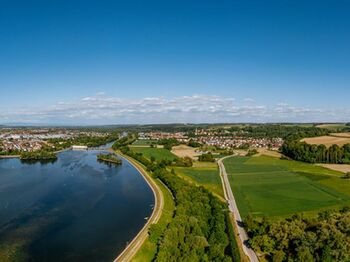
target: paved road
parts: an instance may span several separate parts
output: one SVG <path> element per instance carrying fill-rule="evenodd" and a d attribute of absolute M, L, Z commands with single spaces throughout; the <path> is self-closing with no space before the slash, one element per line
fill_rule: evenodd
<path fill-rule="evenodd" d="M 232 191 L 228 178 L 223 161 L 223 160 L 233 156 L 228 156 L 218 160 L 218 164 L 220 169 L 220 174 L 223 184 L 224 189 L 225 197 L 229 205 L 229 209 L 233 214 L 236 225 L 236 227 L 238 230 L 239 237 L 242 243 L 244 253 L 247 255 L 251 262 L 258 262 L 259 260 L 253 249 L 250 248 L 247 244 L 249 238 L 243 226 L 243 223 Z"/>
<path fill-rule="evenodd" d="M 161 216 L 164 205 L 164 201 L 162 192 L 158 186 L 144 169 L 141 165 L 140 165 L 134 160 L 126 156 L 122 156 L 126 159 L 141 173 L 151 188 L 154 194 L 155 198 L 155 202 L 153 211 L 151 216 L 140 232 L 137 235 L 128 245 L 124 250 L 113 262 L 125 262 L 130 261 L 140 248 L 148 236 L 148 229 L 150 225 L 158 222 Z"/>

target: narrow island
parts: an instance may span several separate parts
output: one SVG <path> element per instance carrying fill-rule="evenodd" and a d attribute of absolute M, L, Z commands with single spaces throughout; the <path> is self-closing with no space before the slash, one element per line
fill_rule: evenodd
<path fill-rule="evenodd" d="M 97 160 L 100 161 L 111 163 L 117 165 L 121 165 L 122 163 L 123 162 L 119 159 L 113 154 L 98 154 L 97 156 Z"/>

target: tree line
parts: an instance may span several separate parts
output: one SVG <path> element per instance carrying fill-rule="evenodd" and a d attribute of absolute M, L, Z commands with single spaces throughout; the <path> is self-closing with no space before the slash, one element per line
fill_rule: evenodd
<path fill-rule="evenodd" d="M 288 140 L 290 141 L 285 141 L 281 148 L 281 152 L 285 155 L 295 160 L 311 163 L 319 163 L 342 164 L 350 164 L 350 144 L 346 144 L 341 147 L 337 145 L 333 145 L 328 148 L 324 145 L 316 145 L 308 144 L 304 142 L 300 142 L 299 140 Z"/>
<path fill-rule="evenodd" d="M 320 128 L 314 126 L 308 127 L 297 125 L 293 125 L 271 124 L 265 124 L 261 125 L 252 126 L 252 125 L 242 128 L 243 133 L 242 136 L 245 136 L 259 138 L 274 138 L 279 137 L 285 139 L 289 138 L 293 136 L 309 137 L 320 136 L 329 134 L 329 130 Z"/>

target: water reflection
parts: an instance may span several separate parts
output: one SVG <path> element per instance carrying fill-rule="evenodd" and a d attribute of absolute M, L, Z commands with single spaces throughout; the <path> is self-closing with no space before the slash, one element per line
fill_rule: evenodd
<path fill-rule="evenodd" d="M 56 159 L 36 159 L 38 160 L 32 159 L 22 159 L 20 160 L 22 164 L 32 165 L 38 163 L 42 164 L 40 165 L 52 164 L 56 162 L 58 160 Z"/>

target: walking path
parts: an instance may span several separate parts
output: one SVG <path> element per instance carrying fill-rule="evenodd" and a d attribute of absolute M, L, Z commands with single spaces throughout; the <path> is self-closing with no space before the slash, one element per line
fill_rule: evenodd
<path fill-rule="evenodd" d="M 223 184 L 224 191 L 225 197 L 229 205 L 229 210 L 233 213 L 236 229 L 237 227 L 239 237 L 242 244 L 244 253 L 246 254 L 251 262 L 259 262 L 259 260 L 253 249 L 251 249 L 248 245 L 248 240 L 249 238 L 243 226 L 243 222 L 240 215 L 230 184 L 228 178 L 223 161 L 223 160 L 233 156 L 227 156 L 218 160 L 218 164 L 220 169 L 220 174 Z"/>
<path fill-rule="evenodd" d="M 123 155 L 122 157 L 132 164 L 142 175 L 152 190 L 155 198 L 155 202 L 152 214 L 142 229 L 135 237 L 127 246 L 124 250 L 113 262 L 125 262 L 130 261 L 140 248 L 148 236 L 148 229 L 150 225 L 158 222 L 161 216 L 164 204 L 163 194 L 160 189 L 147 172 L 143 168 L 141 165 L 131 158 Z"/>

